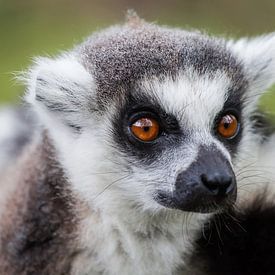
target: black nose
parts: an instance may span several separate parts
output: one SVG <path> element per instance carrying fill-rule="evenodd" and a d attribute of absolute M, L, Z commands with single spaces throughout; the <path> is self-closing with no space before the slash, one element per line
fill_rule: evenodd
<path fill-rule="evenodd" d="M 197 158 L 186 170 L 184 170 L 177 175 L 175 184 L 175 188 L 172 192 L 164 191 L 166 192 L 159 191 L 155 199 L 161 204 L 167 207 L 180 209 L 185 211 L 209 213 L 218 210 L 222 210 L 227 208 L 235 202 L 237 194 L 237 186 L 234 172 L 230 163 L 222 153 L 215 147 L 200 147 Z"/>
<path fill-rule="evenodd" d="M 233 176 L 222 172 L 214 172 L 210 173 L 206 173 L 201 175 L 201 181 L 204 186 L 214 195 L 218 195 L 222 196 L 226 195 L 230 193 L 234 190 L 235 184 Z"/>

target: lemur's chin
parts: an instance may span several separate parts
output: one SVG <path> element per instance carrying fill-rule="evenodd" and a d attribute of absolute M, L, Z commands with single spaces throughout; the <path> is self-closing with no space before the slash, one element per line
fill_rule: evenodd
<path fill-rule="evenodd" d="M 232 207 L 236 201 L 237 195 L 237 189 L 234 189 L 231 194 L 224 196 L 219 195 L 213 196 L 203 196 L 205 197 L 195 196 L 193 199 L 189 198 L 179 200 L 175 194 L 170 195 L 170 194 L 163 192 L 159 192 L 155 197 L 155 199 L 160 205 L 170 209 L 176 209 L 188 212 L 205 213 L 213 213 L 222 212 Z"/>

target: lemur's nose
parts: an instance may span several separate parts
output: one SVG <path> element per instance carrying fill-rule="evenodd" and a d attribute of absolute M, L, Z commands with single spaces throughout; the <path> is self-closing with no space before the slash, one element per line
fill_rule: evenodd
<path fill-rule="evenodd" d="M 210 173 L 202 174 L 200 178 L 203 185 L 214 195 L 218 195 L 223 196 L 228 194 L 232 192 L 235 186 L 235 178 L 231 175 L 228 174 L 221 171 L 222 172 L 214 172 Z"/>
<path fill-rule="evenodd" d="M 159 191 L 155 199 L 162 205 L 167 207 L 180 209 L 184 211 L 199 212 L 207 213 L 224 209 L 230 206 L 235 202 L 237 194 L 237 186 L 234 172 L 230 162 L 215 146 L 205 147 L 205 146 L 200 147 L 195 161 L 191 163 L 187 169 L 182 171 L 177 175 L 174 189 L 171 193 L 166 191 L 164 192 Z"/>

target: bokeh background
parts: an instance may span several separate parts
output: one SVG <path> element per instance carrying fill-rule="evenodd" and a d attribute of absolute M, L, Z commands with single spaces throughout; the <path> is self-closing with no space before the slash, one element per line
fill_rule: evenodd
<path fill-rule="evenodd" d="M 14 103 L 19 101 L 24 88 L 14 80 L 14 75 L 18 72 L 26 69 L 31 63 L 33 57 L 39 55 L 53 55 L 76 44 L 93 31 L 103 28 L 111 24 L 123 22 L 126 11 L 130 8 L 136 10 L 139 15 L 147 20 L 167 25 L 188 28 L 197 28 L 205 30 L 210 33 L 231 37 L 250 36 L 275 31 L 275 0 L 171 0 L 167 1 L 161 0 L 156 1 L 136 0 L 44 0 L 0 0 L 0 104 Z M 275 114 L 275 90 L 273 86 L 268 95 L 263 98 L 261 107 Z"/>

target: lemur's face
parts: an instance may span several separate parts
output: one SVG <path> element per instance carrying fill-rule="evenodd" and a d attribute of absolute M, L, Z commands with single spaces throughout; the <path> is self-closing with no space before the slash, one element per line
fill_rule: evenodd
<path fill-rule="evenodd" d="M 40 60 L 32 75 L 33 81 L 30 86 L 29 99 L 39 110 L 56 144 L 61 162 L 64 166 L 73 187 L 83 198 L 95 205 L 114 207 L 123 203 L 152 212 L 169 208 L 195 212 L 210 212 L 222 209 L 234 203 L 237 194 L 238 176 L 236 172 L 249 157 L 247 151 L 256 136 L 253 132 L 251 118 L 256 105 L 259 92 L 269 85 L 269 56 L 265 56 L 267 45 L 263 52 L 256 52 L 253 44 L 243 41 L 232 45 L 221 40 L 217 40 L 195 33 L 167 29 L 141 23 L 112 29 L 90 39 L 71 53 L 56 60 Z M 262 57 L 261 62 L 250 57 L 252 53 Z"/>
<path fill-rule="evenodd" d="M 112 123 L 106 127 L 111 130 L 110 139 L 117 152 L 126 164 L 122 169 L 132 172 L 125 187 L 127 194 L 135 193 L 143 205 L 154 204 L 166 207 L 196 212 L 206 212 L 218 209 L 234 202 L 236 197 L 237 186 L 232 161 L 237 152 L 242 135 L 242 119 L 241 100 L 234 88 L 234 84 L 225 73 L 218 71 L 211 75 L 199 75 L 194 71 L 184 71 L 174 78 L 166 77 L 161 80 L 157 78 L 144 80 L 125 94 L 115 105 L 115 110 L 110 117 Z"/>

